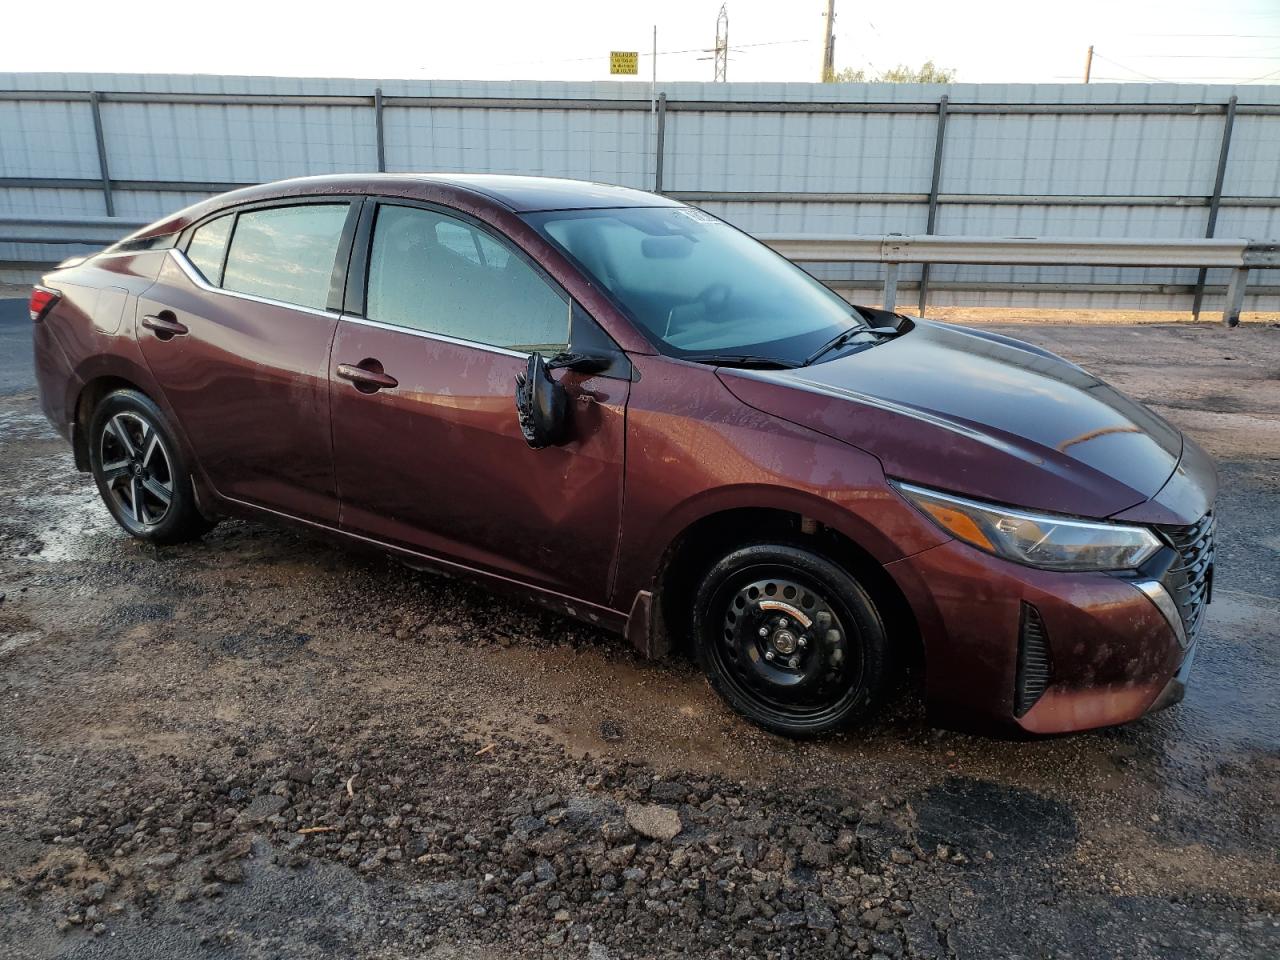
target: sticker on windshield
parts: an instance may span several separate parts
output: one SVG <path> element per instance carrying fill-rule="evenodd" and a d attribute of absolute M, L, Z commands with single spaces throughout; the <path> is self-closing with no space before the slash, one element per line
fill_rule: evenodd
<path fill-rule="evenodd" d="M 681 208 L 674 212 L 697 222 L 714 224 L 720 222 L 717 218 L 699 209 L 693 208 Z"/>

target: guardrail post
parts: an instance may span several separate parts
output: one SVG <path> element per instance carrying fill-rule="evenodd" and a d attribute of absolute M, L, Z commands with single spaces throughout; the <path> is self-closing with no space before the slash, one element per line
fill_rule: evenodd
<path fill-rule="evenodd" d="M 666 93 L 661 93 L 658 98 L 657 113 L 657 123 L 655 153 L 655 177 L 654 192 L 662 194 L 663 186 L 663 179 L 665 128 L 667 97 Z"/>
<path fill-rule="evenodd" d="M 1237 97 L 1233 95 L 1226 105 L 1224 125 L 1213 191 L 1210 202 L 1205 238 L 1214 238 L 1223 188 L 1237 105 Z M 1198 320 L 1201 310 L 1207 273 L 1207 268 L 1199 268 L 1193 303 L 1193 320 Z"/>
<path fill-rule="evenodd" d="M 1247 267 L 1233 269 L 1228 286 L 1226 296 L 1226 302 L 1223 314 L 1223 325 L 1230 328 L 1239 325 L 1249 271 Z"/>
<path fill-rule="evenodd" d="M 111 181 L 110 179 L 100 105 L 100 94 L 96 91 L 92 91 L 90 95 L 91 112 L 94 126 L 97 150 L 106 214 L 110 217 L 115 215 Z"/>
<path fill-rule="evenodd" d="M 375 89 L 374 96 L 375 126 L 376 130 L 377 172 L 385 172 L 386 168 L 385 157 L 385 150 L 383 104 L 383 95 L 380 87 Z"/>
<path fill-rule="evenodd" d="M 942 95 L 939 101 L 937 111 L 937 124 L 930 191 L 928 205 L 926 235 L 933 235 L 935 230 L 943 155 L 946 123 L 948 114 L 947 108 L 949 100 L 948 96 Z M 920 316 L 926 312 L 930 264 L 924 263 L 921 269 L 918 310 Z"/>
<path fill-rule="evenodd" d="M 882 309 L 892 312 L 896 305 L 896 300 L 899 266 L 898 262 L 887 262 L 885 266 L 885 271 L 882 302 Z"/>

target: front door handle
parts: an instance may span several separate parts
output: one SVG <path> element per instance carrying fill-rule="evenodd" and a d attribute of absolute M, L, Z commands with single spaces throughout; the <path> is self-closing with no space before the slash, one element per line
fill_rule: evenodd
<path fill-rule="evenodd" d="M 188 334 L 188 329 L 185 325 L 173 318 L 174 317 L 166 312 L 158 315 L 145 315 L 141 321 L 141 325 L 153 331 L 158 339 L 165 341 L 169 340 L 176 336 L 183 336 Z"/>
<path fill-rule="evenodd" d="M 397 387 L 399 383 L 395 378 L 385 373 L 380 362 L 372 359 L 365 359 L 358 364 L 338 363 L 335 373 L 337 377 L 351 381 L 360 392 L 373 393 L 380 389 Z"/>

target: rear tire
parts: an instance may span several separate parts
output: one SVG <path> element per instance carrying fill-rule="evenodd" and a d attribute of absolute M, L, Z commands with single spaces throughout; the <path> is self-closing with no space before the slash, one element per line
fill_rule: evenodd
<path fill-rule="evenodd" d="M 697 657 L 713 689 L 736 711 L 761 728 L 789 737 L 813 737 L 844 728 L 871 712 L 883 691 L 887 677 L 887 640 L 883 620 L 866 590 L 840 566 L 800 545 L 764 543 L 738 547 L 710 568 L 696 591 L 693 607 L 693 631 Z"/>
<path fill-rule="evenodd" d="M 136 390 L 122 389 L 106 395 L 93 413 L 88 438 L 90 467 L 101 496 L 113 517 L 126 532 L 139 539 L 166 546 L 199 538 L 214 525 L 199 513 L 186 461 L 161 410 L 151 399 Z"/>

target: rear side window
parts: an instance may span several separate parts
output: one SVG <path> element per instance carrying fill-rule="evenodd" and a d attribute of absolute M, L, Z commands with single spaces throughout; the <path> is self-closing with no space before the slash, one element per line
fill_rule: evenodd
<path fill-rule="evenodd" d="M 256 210 L 240 214 L 231 238 L 222 285 L 224 289 L 318 309 L 327 305 L 331 277 L 349 204 L 312 204 Z"/>
<path fill-rule="evenodd" d="M 215 286 L 221 284 L 221 273 L 225 250 L 235 215 L 227 215 L 211 221 L 199 227 L 193 234 L 186 253 L 188 259 L 209 283 Z"/>
<path fill-rule="evenodd" d="M 523 352 L 559 352 L 568 342 L 570 308 L 568 300 L 520 256 L 482 231 L 461 220 L 424 209 L 384 205 L 379 207 L 369 261 L 366 313 L 371 320 Z"/>

